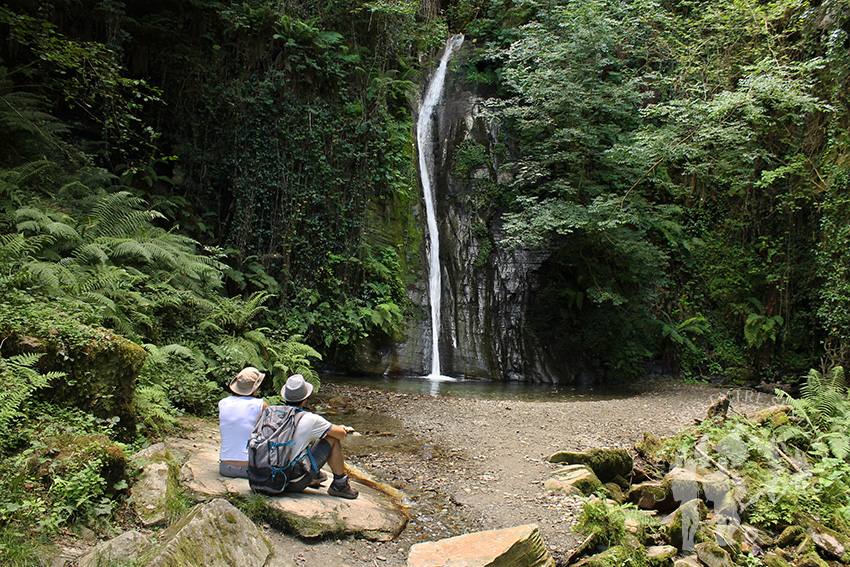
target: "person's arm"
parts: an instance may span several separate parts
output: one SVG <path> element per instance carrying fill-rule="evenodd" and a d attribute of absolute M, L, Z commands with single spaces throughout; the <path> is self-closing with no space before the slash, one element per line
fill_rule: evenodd
<path fill-rule="evenodd" d="M 332 425 L 325 435 L 325 437 L 331 437 L 338 440 L 342 440 L 348 433 L 344 427 L 339 425 Z"/>

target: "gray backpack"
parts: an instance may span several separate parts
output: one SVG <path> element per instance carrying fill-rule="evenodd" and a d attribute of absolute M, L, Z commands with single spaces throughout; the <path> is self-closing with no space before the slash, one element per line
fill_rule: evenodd
<path fill-rule="evenodd" d="M 248 473 L 249 485 L 252 491 L 273 495 L 278 495 L 282 493 L 291 479 L 298 478 L 306 472 L 306 468 L 297 455 L 293 454 L 294 445 L 293 438 L 297 425 L 304 413 L 294 406 L 268 406 L 262 413 L 255 426 L 248 444 Z"/>

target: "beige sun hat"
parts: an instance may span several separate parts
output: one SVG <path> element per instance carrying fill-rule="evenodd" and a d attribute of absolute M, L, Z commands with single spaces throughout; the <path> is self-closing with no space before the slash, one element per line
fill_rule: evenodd
<path fill-rule="evenodd" d="M 281 392 L 281 394 L 285 401 L 290 402 L 299 402 L 304 400 L 309 397 L 313 390 L 313 385 L 309 382 L 307 382 L 301 374 L 295 374 L 288 378 Z"/>
<path fill-rule="evenodd" d="M 263 381 L 265 374 L 261 372 L 255 367 L 246 367 L 237 374 L 230 383 L 229 388 L 233 393 L 244 396 L 249 396 L 254 394 L 260 386 Z"/>

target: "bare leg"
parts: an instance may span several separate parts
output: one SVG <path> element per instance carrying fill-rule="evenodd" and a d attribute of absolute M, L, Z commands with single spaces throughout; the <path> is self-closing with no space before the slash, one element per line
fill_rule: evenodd
<path fill-rule="evenodd" d="M 341 444 L 339 440 L 328 436 L 326 439 L 330 442 L 332 449 L 331 454 L 327 461 L 333 473 L 339 476 L 345 474 L 344 462 L 344 458 Z"/>

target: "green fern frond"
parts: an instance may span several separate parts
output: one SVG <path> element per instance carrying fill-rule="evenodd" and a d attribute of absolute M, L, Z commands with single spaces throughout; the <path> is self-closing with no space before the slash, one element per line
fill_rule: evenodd
<path fill-rule="evenodd" d="M 33 279 L 47 291 L 51 293 L 56 293 L 60 291 L 62 287 L 72 286 L 76 283 L 76 279 L 72 272 L 63 266 L 54 262 L 33 261 L 25 264 L 23 268 L 31 275 Z"/>
<path fill-rule="evenodd" d="M 154 385 L 141 386 L 136 389 L 134 399 L 134 406 L 143 423 L 152 428 L 160 434 L 167 432 L 177 426 L 178 422 L 176 409 L 171 404 L 165 391 L 160 386 Z"/>
<path fill-rule="evenodd" d="M 850 453 L 850 437 L 846 431 L 839 431 L 831 432 L 821 437 L 828 447 L 831 453 L 838 459 L 845 459 Z"/>
<path fill-rule="evenodd" d="M 93 221 L 86 231 L 88 236 L 94 239 L 101 237 L 111 237 L 115 238 L 128 236 L 140 229 L 149 226 L 153 220 L 166 218 L 161 213 L 147 208 L 144 200 L 134 196 L 126 190 L 103 196 L 92 211 Z"/>
<path fill-rule="evenodd" d="M 41 177 L 46 175 L 51 171 L 58 167 L 56 163 L 48 160 L 36 160 L 21 165 L 11 170 L 4 172 L 4 180 L 19 186 L 24 186 L 33 181 Z"/>
<path fill-rule="evenodd" d="M 15 386 L 0 389 L 0 431 L 5 431 L 10 421 L 23 415 L 23 409 L 28 399 L 39 389 L 46 387 L 54 380 L 64 376 L 62 372 L 39 373 L 34 367 L 43 354 L 39 353 L 28 353 L 5 358 L 0 357 L 0 379 L 5 384 Z"/>
<path fill-rule="evenodd" d="M 72 256 L 79 264 L 86 265 L 106 264 L 109 259 L 106 253 L 102 247 L 93 243 L 88 243 L 77 248 L 73 251 Z"/>
<path fill-rule="evenodd" d="M 133 239 L 122 239 L 115 243 L 109 256 L 114 261 L 126 261 L 140 263 L 149 263 L 152 259 L 152 255 L 143 244 Z"/>

